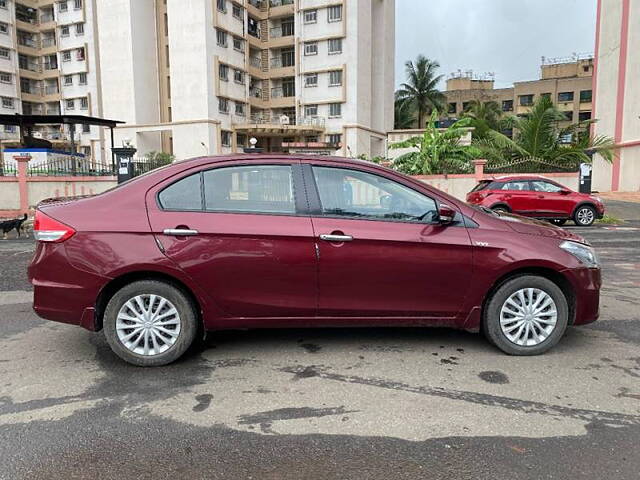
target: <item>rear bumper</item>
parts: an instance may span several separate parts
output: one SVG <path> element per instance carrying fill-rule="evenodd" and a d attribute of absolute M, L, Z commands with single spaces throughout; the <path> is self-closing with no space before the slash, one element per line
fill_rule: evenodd
<path fill-rule="evenodd" d="M 573 325 L 583 325 L 591 323 L 599 319 L 600 309 L 601 270 L 590 268 L 580 268 L 568 270 L 564 272 L 572 284 L 575 295 L 575 313 Z"/>
<path fill-rule="evenodd" d="M 28 269 L 29 279 L 34 288 L 34 297 L 33 308 L 36 314 L 45 319 L 68 324 L 78 325 L 95 332 L 94 309 L 95 303 L 102 286 L 110 279 L 75 268 L 67 259 L 64 244 L 46 244 L 39 242 L 33 259 Z"/>

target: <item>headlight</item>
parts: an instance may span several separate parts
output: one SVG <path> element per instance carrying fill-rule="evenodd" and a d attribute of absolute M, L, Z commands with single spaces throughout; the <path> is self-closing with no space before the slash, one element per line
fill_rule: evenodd
<path fill-rule="evenodd" d="M 571 241 L 564 241 L 559 247 L 571 254 L 587 267 L 592 268 L 599 268 L 599 260 L 595 251 L 592 247 L 579 243 Z"/>

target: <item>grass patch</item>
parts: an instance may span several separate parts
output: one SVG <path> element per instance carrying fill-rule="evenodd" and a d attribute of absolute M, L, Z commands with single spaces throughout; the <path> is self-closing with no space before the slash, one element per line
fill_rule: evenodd
<path fill-rule="evenodd" d="M 620 224 L 626 223 L 622 220 L 613 216 L 605 214 L 601 219 L 596 220 L 595 224 L 596 223 L 601 224 L 607 224 L 611 225 Z"/>

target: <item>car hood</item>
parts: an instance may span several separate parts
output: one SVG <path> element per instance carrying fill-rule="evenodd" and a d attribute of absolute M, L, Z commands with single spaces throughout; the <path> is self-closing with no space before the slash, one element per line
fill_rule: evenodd
<path fill-rule="evenodd" d="M 559 240 L 570 240 L 586 244 L 590 244 L 584 238 L 567 230 L 553 225 L 545 221 L 538 220 L 507 213 L 500 213 L 499 218 L 507 223 L 510 228 L 516 232 L 523 234 L 534 235 L 555 238 Z"/>

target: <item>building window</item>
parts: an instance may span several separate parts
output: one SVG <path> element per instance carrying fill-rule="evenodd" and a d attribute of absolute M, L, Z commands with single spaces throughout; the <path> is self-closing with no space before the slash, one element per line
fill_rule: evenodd
<path fill-rule="evenodd" d="M 316 73 L 311 73 L 309 74 L 305 74 L 305 87 L 317 87 L 318 83 L 318 74 Z"/>
<path fill-rule="evenodd" d="M 568 121 L 572 121 L 574 116 L 574 112 L 572 111 L 564 111 L 561 113 L 563 113 Z"/>
<path fill-rule="evenodd" d="M 5 8 L 6 10 L 7 6 L 7 0 L 0 0 L 0 8 Z"/>
<path fill-rule="evenodd" d="M 232 138 L 232 132 L 223 130 L 221 132 L 221 142 L 222 146 L 230 147 L 231 146 Z"/>
<path fill-rule="evenodd" d="M 62 58 L 63 62 L 67 62 L 71 61 L 71 51 L 63 51 L 62 54 Z"/>
<path fill-rule="evenodd" d="M 70 27 L 67 25 L 63 25 L 65 26 L 61 26 L 61 35 L 62 37 L 66 37 L 69 36 L 70 32 Z"/>
<path fill-rule="evenodd" d="M 328 22 L 334 22 L 341 21 L 342 19 L 342 5 L 335 5 L 337 6 L 332 6 L 328 7 Z"/>
<path fill-rule="evenodd" d="M 2 106 L 3 108 L 12 109 L 14 108 L 14 99 L 9 97 L 2 97 Z"/>
<path fill-rule="evenodd" d="M 219 78 L 223 81 L 228 81 L 228 74 L 229 68 L 227 65 L 223 64 L 219 64 Z"/>
<path fill-rule="evenodd" d="M 82 0 L 74 0 L 74 8 L 77 10 L 82 8 Z"/>
<path fill-rule="evenodd" d="M 304 22 L 305 24 L 309 24 L 316 23 L 317 21 L 317 10 L 313 9 L 315 10 L 306 10 L 304 13 Z"/>
<path fill-rule="evenodd" d="M 80 100 L 80 108 L 83 110 L 87 110 L 89 105 L 88 104 L 88 98 L 86 97 L 82 97 Z"/>
<path fill-rule="evenodd" d="M 235 82 L 240 84 L 244 84 L 245 82 L 244 72 L 239 70 L 234 70 L 234 80 Z"/>
<path fill-rule="evenodd" d="M 239 116 L 245 116 L 245 104 L 240 102 L 236 102 L 235 105 L 235 114 Z"/>
<path fill-rule="evenodd" d="M 233 2 L 232 9 L 232 16 L 240 20 L 243 20 L 243 11 L 242 7 L 234 3 Z"/>
<path fill-rule="evenodd" d="M 468 101 L 462 103 L 462 111 L 465 112 L 468 110 L 470 102 Z"/>
<path fill-rule="evenodd" d="M 513 111 L 513 100 L 503 100 L 502 103 L 502 111 L 505 112 L 509 112 Z"/>
<path fill-rule="evenodd" d="M 83 124 L 83 132 L 86 133 L 90 133 L 91 130 L 90 125 L 86 124 Z M 88 148 L 90 148 L 89 146 Z M 89 151 L 90 153 L 90 150 Z"/>
<path fill-rule="evenodd" d="M 316 55 L 317 55 L 318 51 L 318 47 L 317 42 L 308 42 L 304 44 L 304 52 L 305 56 Z"/>
<path fill-rule="evenodd" d="M 8 84 L 12 83 L 12 74 L 10 73 L 4 72 L 0 72 L 0 82 L 4 83 L 8 83 Z"/>
<path fill-rule="evenodd" d="M 59 11 L 62 12 L 66 12 L 68 9 L 68 2 L 66 1 L 61 1 L 58 6 Z"/>
<path fill-rule="evenodd" d="M 519 101 L 521 106 L 529 106 L 533 105 L 533 101 L 534 95 L 532 94 L 529 94 L 525 95 L 520 95 L 519 97 Z"/>
<path fill-rule="evenodd" d="M 338 86 L 342 85 L 342 70 L 338 70 L 334 71 L 330 71 L 329 74 L 329 85 L 332 86 Z"/>
<path fill-rule="evenodd" d="M 243 147 L 247 145 L 247 135 L 245 134 L 237 133 L 236 136 L 236 144 Z"/>
<path fill-rule="evenodd" d="M 592 112 L 590 111 L 583 111 L 579 112 L 579 121 L 582 122 L 590 120 L 592 116 Z"/>
<path fill-rule="evenodd" d="M 83 35 L 84 35 L 84 23 L 77 23 L 76 26 L 76 35 L 80 36 Z"/>
<path fill-rule="evenodd" d="M 562 92 L 558 93 L 558 102 L 569 102 L 573 101 L 574 97 L 574 93 L 572 92 Z"/>
<path fill-rule="evenodd" d="M 4 34 L 8 34 L 9 32 L 9 24 L 4 22 L 0 22 L 0 33 Z"/>
<path fill-rule="evenodd" d="M 216 32 L 217 44 L 225 48 L 227 47 L 227 32 L 216 28 Z"/>
<path fill-rule="evenodd" d="M 4 131 L 8 133 L 15 133 L 16 131 L 16 126 L 12 125 L 4 125 Z"/>
<path fill-rule="evenodd" d="M 73 85 L 73 76 L 71 75 L 65 75 L 64 78 L 64 85 L 67 86 Z"/>
<path fill-rule="evenodd" d="M 447 113 L 450 114 L 455 114 L 457 110 L 457 103 L 455 102 L 449 102 L 447 108 Z"/>
<path fill-rule="evenodd" d="M 328 42 L 328 53 L 331 54 L 337 54 L 342 53 L 342 38 L 339 38 L 335 39 L 330 39 Z"/>
<path fill-rule="evenodd" d="M 588 103 L 592 102 L 592 90 L 582 90 L 584 91 L 580 91 L 580 103 Z"/>
<path fill-rule="evenodd" d="M 85 59 L 85 51 L 84 47 L 83 47 L 76 50 L 76 60 L 80 61 L 84 61 Z"/>
<path fill-rule="evenodd" d="M 328 142 L 329 144 L 339 146 L 341 143 L 342 134 L 329 134 L 328 137 Z"/>
<path fill-rule="evenodd" d="M 226 13 L 226 0 L 217 0 L 217 9 L 222 12 L 225 13 Z"/>
<path fill-rule="evenodd" d="M 10 51 L 9 49 L 5 48 L 0 48 L 0 58 L 9 60 L 11 58 Z"/>
<path fill-rule="evenodd" d="M 227 98 L 220 97 L 218 98 L 219 108 L 219 112 L 221 113 L 225 113 L 225 114 L 229 113 L 229 102 Z"/>
<path fill-rule="evenodd" d="M 73 99 L 67 99 L 66 102 L 66 106 L 67 110 L 74 110 L 75 108 L 75 103 Z"/>
<path fill-rule="evenodd" d="M 333 103 L 329 104 L 329 117 L 340 117 L 341 115 L 341 103 Z"/>
<path fill-rule="evenodd" d="M 87 74 L 85 73 L 80 73 L 79 76 L 79 84 L 82 85 L 86 85 L 87 83 Z"/>
<path fill-rule="evenodd" d="M 236 51 L 243 52 L 245 51 L 244 41 L 242 38 L 233 36 L 233 47 Z"/>
<path fill-rule="evenodd" d="M 315 105 L 305 105 L 304 109 L 305 117 L 312 117 L 317 116 L 318 112 L 318 105 L 314 104 Z"/>

